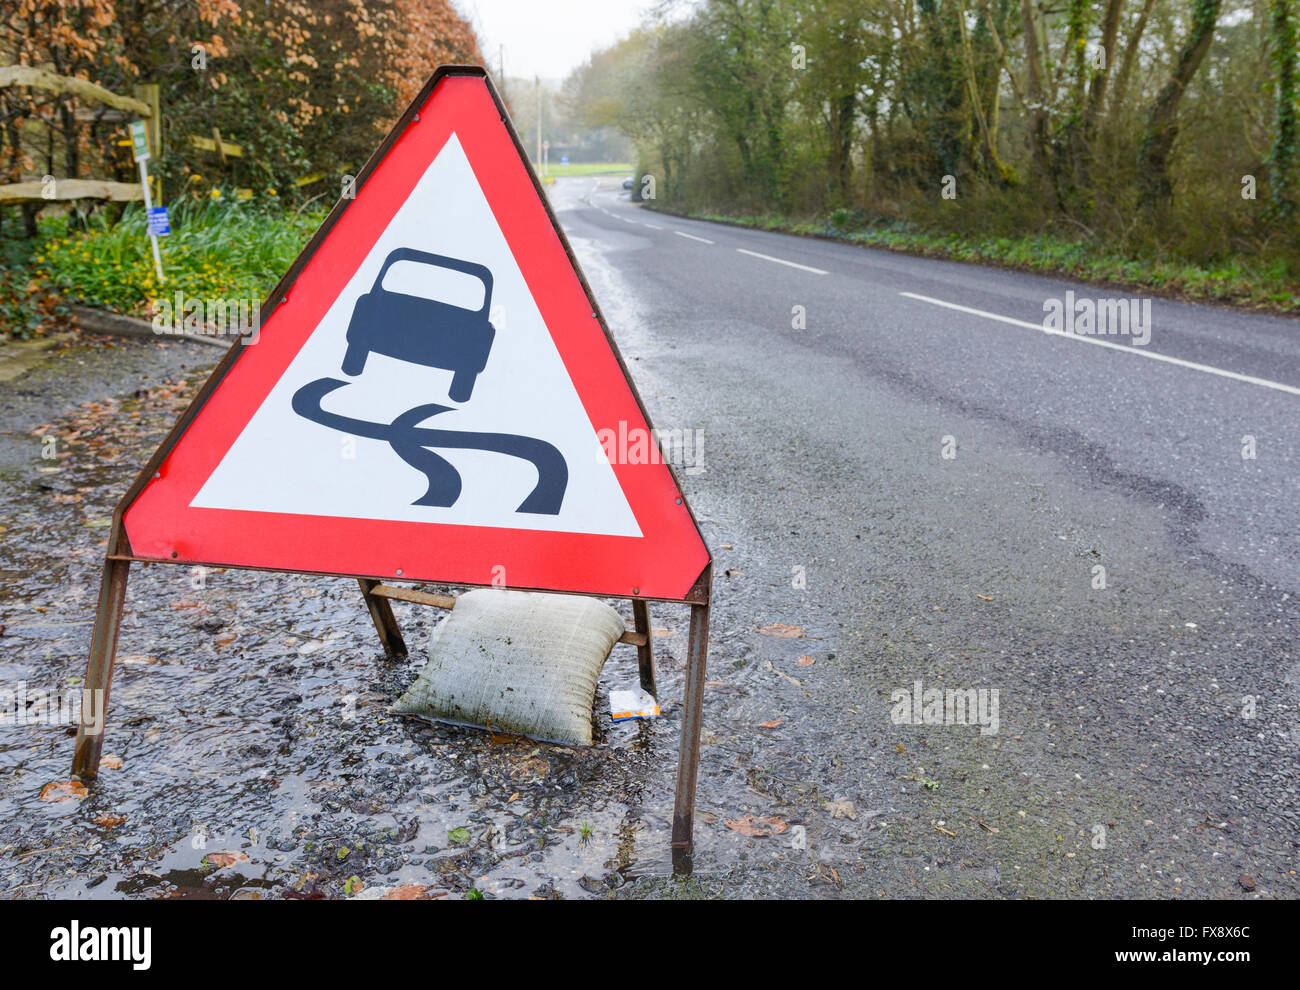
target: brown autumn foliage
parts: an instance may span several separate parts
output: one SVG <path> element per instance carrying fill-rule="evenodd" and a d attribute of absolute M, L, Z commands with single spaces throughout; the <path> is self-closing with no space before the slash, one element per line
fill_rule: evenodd
<path fill-rule="evenodd" d="M 358 168 L 438 63 L 482 61 L 474 31 L 447 0 L 202 0 L 123 2 L 112 0 L 8 0 L 0 14 L 0 65 L 44 66 L 61 75 L 90 81 L 127 97 L 138 83 L 157 83 L 162 91 L 163 147 L 150 164 L 170 196 L 240 186 L 280 198 L 328 193 L 346 170 Z M 0 182 L 52 175 L 58 178 L 133 178 L 134 166 L 128 150 L 118 144 L 126 135 L 124 115 L 100 104 L 31 86 L 0 87 Z M 193 146 L 191 138 L 212 138 L 214 130 L 244 153 L 225 158 Z M 323 174 L 314 187 L 294 184 L 313 174 Z"/>

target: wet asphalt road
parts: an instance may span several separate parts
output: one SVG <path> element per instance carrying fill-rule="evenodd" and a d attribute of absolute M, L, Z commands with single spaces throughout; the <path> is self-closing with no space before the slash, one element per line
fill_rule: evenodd
<path fill-rule="evenodd" d="M 562 180 L 553 198 L 620 339 L 659 429 L 704 429 L 707 471 L 685 480 L 720 565 L 720 610 L 754 650 L 738 698 L 714 697 L 705 724 L 750 727 L 779 716 L 779 728 L 751 733 L 750 759 L 774 764 L 761 789 L 802 807 L 852 797 L 858 820 L 833 819 L 820 846 L 829 863 L 855 847 L 866 862 L 856 891 L 898 889 L 871 876 L 878 869 L 919 893 L 968 895 L 1181 896 L 1297 895 L 1300 839 L 1300 731 L 1296 664 L 1300 483 L 1300 327 L 1294 321 L 1154 299 L 1148 352 L 1268 381 L 1273 387 L 1053 335 L 941 303 L 1041 326 L 1046 298 L 1123 296 L 1062 281 L 675 218 L 630 205 L 613 181 Z M 998 689 L 1001 727 L 995 736 L 959 726 L 894 725 L 890 694 L 921 679 L 925 687 Z M 752 631 L 775 620 L 806 627 L 816 641 L 771 639 Z M 807 651 L 818 663 L 801 670 L 793 658 Z M 802 567 L 807 588 L 791 587 Z"/>
<path fill-rule="evenodd" d="M 561 179 L 551 196 L 658 428 L 704 431 L 703 458 L 678 471 L 718 561 L 693 878 L 672 878 L 667 847 L 685 644 L 685 609 L 655 606 L 664 718 L 648 724 L 609 723 L 607 691 L 636 681 L 634 651 L 618 646 L 601 680 L 592 750 L 491 741 L 481 733 L 393 718 L 386 706 L 417 674 L 436 613 L 397 606 L 413 654 L 409 664 L 385 663 L 352 582 L 154 566 L 134 569 L 105 751 L 123 760 L 83 800 L 41 801 L 43 786 L 66 778 L 73 743 L 66 726 L 3 726 L 0 735 L 0 896 L 140 897 L 373 896 L 403 884 L 433 896 L 1017 897 L 1295 897 L 1300 891 L 1296 630 L 1297 396 L 1287 391 L 1089 345 L 903 295 L 902 291 L 1034 324 L 1067 283 L 655 215 L 627 202 L 614 180 Z M 2 681 L 76 686 L 88 644 L 104 517 L 216 354 L 195 345 L 128 341 L 52 351 L 38 367 L 0 384 Z M 1155 300 L 1150 351 L 1288 386 L 1300 386 L 1295 323 Z M 923 687 L 998 691 L 996 733 L 970 725 L 895 724 L 891 692 Z M 113 399 L 114 431 L 87 429 L 87 403 Z M 73 438 L 55 463 L 39 458 L 41 434 Z"/>

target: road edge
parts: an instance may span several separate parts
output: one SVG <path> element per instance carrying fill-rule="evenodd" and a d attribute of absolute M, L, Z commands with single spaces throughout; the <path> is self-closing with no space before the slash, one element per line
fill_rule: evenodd
<path fill-rule="evenodd" d="M 1177 290 L 1138 283 L 1092 278 L 1080 273 L 1057 268 L 1041 269 L 1006 261 L 957 258 L 941 250 L 933 251 L 912 249 L 884 244 L 866 243 L 829 232 L 804 231 L 785 226 L 761 226 L 736 218 L 713 215 L 706 217 L 672 209 L 642 201 L 639 206 L 662 215 L 748 230 L 777 233 L 840 244 L 862 249 L 883 251 L 899 255 L 1016 272 L 1029 275 L 1067 280 L 1080 284 L 1197 305 L 1211 306 L 1244 314 L 1268 316 L 1300 322 L 1300 309 L 1283 309 L 1263 304 L 1254 304 L 1212 297 L 1198 296 Z"/>
<path fill-rule="evenodd" d="M 151 323 L 141 319 L 73 304 L 70 308 L 74 324 L 83 332 L 118 336 L 142 338 L 178 339 L 225 349 L 229 347 L 229 340 L 190 333 L 157 333 Z"/>

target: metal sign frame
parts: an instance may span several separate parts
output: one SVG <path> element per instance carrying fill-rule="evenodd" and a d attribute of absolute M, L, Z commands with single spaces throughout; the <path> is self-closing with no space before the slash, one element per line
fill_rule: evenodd
<path fill-rule="evenodd" d="M 133 482 L 113 513 L 83 691 L 101 691 L 98 711 L 106 717 L 130 563 L 167 563 L 356 578 L 387 657 L 403 657 L 406 651 L 388 600 L 393 599 L 450 607 L 455 598 L 385 584 L 392 576 L 247 566 L 182 558 L 173 550 L 171 561 L 134 555 L 123 522 L 124 515 L 157 472 L 247 347 L 241 336 L 235 342 Z M 634 628 L 620 640 L 637 646 L 642 687 L 656 694 L 648 601 L 685 603 L 691 607 L 680 747 L 671 840 L 676 868 L 689 870 L 708 641 L 712 583 L 712 555 L 699 532 L 708 560 L 690 590 L 680 598 L 603 595 L 593 597 L 625 597 L 633 603 Z M 442 65 L 431 76 L 357 176 L 353 188 L 361 189 L 431 96 L 440 81 L 449 76 L 472 76 L 483 80 L 551 224 L 556 233 L 647 426 L 652 423 L 592 290 L 557 219 L 486 68 L 473 65 Z M 260 320 L 264 325 L 354 199 L 341 198 L 261 307 Z M 84 703 L 71 773 L 86 782 L 98 775 L 105 718 L 98 727 L 88 722 Z M 670 463 L 664 460 L 697 533 L 700 527 Z M 456 582 L 457 587 L 488 587 L 480 584 Z"/>

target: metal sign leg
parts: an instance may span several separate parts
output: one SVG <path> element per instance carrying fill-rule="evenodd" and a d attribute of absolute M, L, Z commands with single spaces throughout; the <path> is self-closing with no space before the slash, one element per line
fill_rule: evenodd
<path fill-rule="evenodd" d="M 76 741 L 72 773 L 84 781 L 95 777 L 98 772 L 117 643 L 126 589 L 129 561 L 109 559 L 105 561 L 91 647 L 83 689 L 81 719 Z"/>
<path fill-rule="evenodd" d="M 654 666 L 653 647 L 649 618 L 648 605 L 645 601 L 633 599 L 634 632 L 645 635 L 645 643 L 637 647 L 641 689 L 658 699 Z"/>
<path fill-rule="evenodd" d="M 688 856 L 692 848 L 694 807 L 699 756 L 700 736 L 708 643 L 709 604 L 692 604 L 691 609 L 687 666 L 682 722 L 682 734 L 672 833 L 672 844 L 675 864 Z"/>
<path fill-rule="evenodd" d="M 407 657 L 407 649 L 388 600 L 371 594 L 371 589 L 379 585 L 379 581 L 367 579 L 359 579 L 362 594 L 376 628 L 387 659 L 403 659 Z"/>

